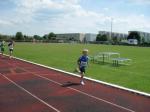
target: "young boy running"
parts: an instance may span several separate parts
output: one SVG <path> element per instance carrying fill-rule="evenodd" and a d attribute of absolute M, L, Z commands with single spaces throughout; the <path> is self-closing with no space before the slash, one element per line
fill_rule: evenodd
<path fill-rule="evenodd" d="M 81 81 L 79 82 L 83 85 L 85 85 L 84 80 L 83 82 L 83 78 L 85 74 L 85 70 L 88 64 L 88 49 L 84 49 L 82 52 L 83 55 L 79 58 L 77 62 L 78 62 L 78 64 L 81 76 Z"/>
<path fill-rule="evenodd" d="M 5 41 L 2 41 L 1 44 L 1 52 L 3 56 L 4 51 Z"/>
<path fill-rule="evenodd" d="M 14 43 L 12 39 L 8 44 L 9 50 L 9 57 L 12 58 L 13 51 L 14 47 Z"/>
<path fill-rule="evenodd" d="M 1 52 L 1 44 L 2 42 L 0 40 L 0 54 Z"/>

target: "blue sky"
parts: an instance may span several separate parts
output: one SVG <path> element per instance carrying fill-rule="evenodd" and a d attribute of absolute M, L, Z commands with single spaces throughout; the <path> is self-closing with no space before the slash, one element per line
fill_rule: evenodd
<path fill-rule="evenodd" d="M 23 34 L 30 35 L 39 34 L 37 35 L 42 35 L 46 34 L 50 32 L 59 33 L 70 33 L 74 32 L 89 33 L 97 33 L 101 30 L 110 31 L 110 25 L 112 19 L 113 28 L 113 32 L 126 33 L 131 30 L 135 30 L 147 32 L 150 32 L 150 0 L 0 0 L 0 34 L 6 34 L 15 35 L 19 31 L 23 32 Z"/>

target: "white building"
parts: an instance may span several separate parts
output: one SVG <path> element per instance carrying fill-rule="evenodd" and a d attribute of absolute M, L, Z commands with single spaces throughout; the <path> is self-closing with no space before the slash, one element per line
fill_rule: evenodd
<path fill-rule="evenodd" d="M 56 38 L 60 40 L 69 41 L 76 41 L 83 42 L 84 40 L 85 34 L 83 33 L 65 33 L 61 34 L 56 34 Z"/>
<path fill-rule="evenodd" d="M 86 33 L 85 36 L 85 42 L 92 42 L 96 41 L 97 34 L 90 33 Z"/>
<path fill-rule="evenodd" d="M 107 35 L 105 36 L 109 37 L 109 39 L 115 38 L 116 37 L 121 40 L 126 40 L 128 35 L 129 34 L 121 33 L 114 32 L 104 31 L 99 31 L 99 34 L 103 35 Z"/>
<path fill-rule="evenodd" d="M 59 40 L 67 41 L 71 41 L 84 42 L 91 42 L 96 40 L 96 38 L 97 34 L 87 33 L 66 33 L 62 34 L 56 34 L 56 38 Z"/>

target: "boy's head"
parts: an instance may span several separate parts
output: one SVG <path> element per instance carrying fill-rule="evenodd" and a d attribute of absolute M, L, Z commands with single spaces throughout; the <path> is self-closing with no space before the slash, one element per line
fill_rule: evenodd
<path fill-rule="evenodd" d="M 82 53 L 84 54 L 82 55 L 88 55 L 88 49 L 83 49 Z"/>

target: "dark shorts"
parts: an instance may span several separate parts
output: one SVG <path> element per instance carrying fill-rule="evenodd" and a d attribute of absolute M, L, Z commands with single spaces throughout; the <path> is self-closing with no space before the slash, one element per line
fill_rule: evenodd
<path fill-rule="evenodd" d="M 4 52 L 4 48 L 1 48 L 1 51 Z"/>
<path fill-rule="evenodd" d="M 85 73 L 85 67 L 80 67 L 80 69 L 81 73 Z"/>
<path fill-rule="evenodd" d="M 14 49 L 9 49 L 10 52 L 14 51 L 12 50 Z"/>

